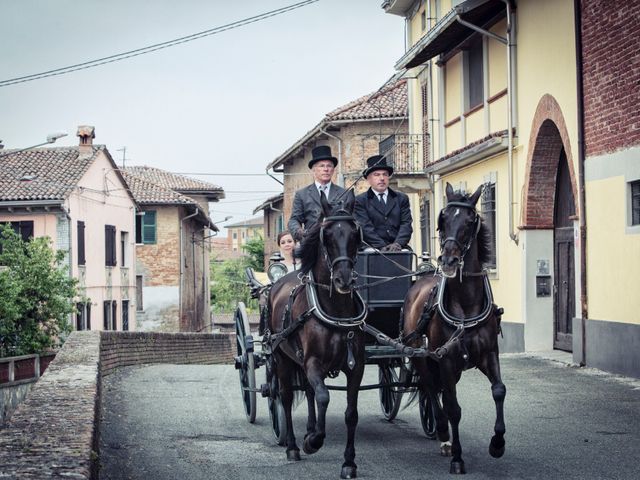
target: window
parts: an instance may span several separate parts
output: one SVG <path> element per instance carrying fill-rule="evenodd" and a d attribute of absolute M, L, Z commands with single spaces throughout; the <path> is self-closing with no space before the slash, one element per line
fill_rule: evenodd
<path fill-rule="evenodd" d="M 103 324 L 104 330 L 116 330 L 117 321 L 117 301 L 107 300 L 103 302 L 103 310 L 104 320 Z"/>
<path fill-rule="evenodd" d="M 631 226 L 640 225 L 640 180 L 637 180 L 630 183 L 631 191 L 631 214 L 632 219 Z"/>
<path fill-rule="evenodd" d="M 136 215 L 136 244 L 155 244 L 157 240 L 156 235 L 156 211 L 143 211 L 142 214 Z"/>
<path fill-rule="evenodd" d="M 234 231 L 232 235 L 232 237 L 234 240 L 237 239 L 237 232 Z"/>
<path fill-rule="evenodd" d="M 86 265 L 85 248 L 85 223 L 82 221 L 77 221 L 77 235 L 78 265 Z"/>
<path fill-rule="evenodd" d="M 123 267 L 128 265 L 128 245 L 129 241 L 128 236 L 128 232 L 121 232 L 120 239 L 121 259 L 121 263 L 120 263 Z"/>
<path fill-rule="evenodd" d="M 278 234 L 284 230 L 285 229 L 284 222 L 284 218 L 282 212 L 277 218 L 277 227 L 276 229 Z"/>
<path fill-rule="evenodd" d="M 423 33 L 426 29 L 426 11 L 423 10 L 421 14 L 421 29 Z"/>
<path fill-rule="evenodd" d="M 136 311 L 142 311 L 144 310 L 143 301 L 143 276 L 141 275 L 136 275 Z"/>
<path fill-rule="evenodd" d="M 465 110 L 469 110 L 482 104 L 484 100 L 483 61 L 483 42 L 481 38 L 477 38 L 469 47 L 464 56 L 465 86 Z"/>
<path fill-rule="evenodd" d="M 116 249 L 116 227 L 111 225 L 105 225 L 105 266 L 114 266 L 117 264 Z"/>
<path fill-rule="evenodd" d="M 490 229 L 490 245 L 491 253 L 489 259 L 485 265 L 487 268 L 496 269 L 496 185 L 495 181 L 488 181 L 485 185 L 482 195 L 481 202 L 481 210 L 485 225 Z"/>
<path fill-rule="evenodd" d="M 423 201 L 420 206 L 420 225 L 422 241 L 421 242 L 421 246 L 422 252 L 426 252 L 433 253 L 431 249 L 431 241 L 430 232 L 431 228 L 430 207 L 430 203 L 429 199 L 425 197 Z"/>
<path fill-rule="evenodd" d="M 76 330 L 80 331 L 83 330 L 91 330 L 91 324 L 90 320 L 91 314 L 91 303 L 89 302 L 87 303 L 77 303 L 76 306 L 77 311 L 76 314 Z"/>
<path fill-rule="evenodd" d="M 32 238 L 33 238 L 34 222 L 32 221 L 16 221 L 14 222 L 10 222 L 12 227 L 16 234 L 18 234 L 25 242 Z"/>
<path fill-rule="evenodd" d="M 123 300 L 122 303 L 122 330 L 124 331 L 128 331 L 129 329 L 129 301 L 127 300 Z"/>

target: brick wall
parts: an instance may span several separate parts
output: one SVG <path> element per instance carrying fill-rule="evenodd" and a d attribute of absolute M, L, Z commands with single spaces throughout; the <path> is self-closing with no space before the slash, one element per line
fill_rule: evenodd
<path fill-rule="evenodd" d="M 101 377 L 121 366 L 156 363 L 226 363 L 232 360 L 234 339 L 233 335 L 184 333 L 172 334 L 133 332 L 108 332 L 83 331 L 72 333 L 45 373 L 33 388 L 24 402 L 18 407 L 5 427 L 0 430 L 0 478 L 19 479 L 38 479 L 55 477 L 89 479 L 98 479 Z"/>
<path fill-rule="evenodd" d="M 158 207 L 152 209 L 156 211 L 157 230 L 156 235 L 156 244 L 136 245 L 136 273 L 144 275 L 144 286 L 172 286 L 179 285 L 180 278 L 179 259 L 180 241 L 179 234 L 180 222 L 179 217 L 180 207 Z"/>
<path fill-rule="evenodd" d="M 637 104 L 640 85 L 640 56 L 637 52 L 640 32 L 640 0 L 632 0 L 621 2 L 594 0 L 583 0 L 581 4 L 582 8 L 582 24 L 585 136 L 586 157 L 590 157 L 634 146 L 640 144 L 640 111 Z"/>

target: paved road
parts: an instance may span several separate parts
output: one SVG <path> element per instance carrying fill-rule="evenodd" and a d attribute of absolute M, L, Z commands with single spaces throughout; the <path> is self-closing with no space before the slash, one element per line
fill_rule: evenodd
<path fill-rule="evenodd" d="M 230 366 L 192 366 L 157 365 L 124 369 L 105 378 L 103 389 L 103 413 L 101 447 L 101 479 L 201 480 L 236 479 L 338 479 L 345 438 L 343 415 L 345 404 L 343 392 L 332 392 L 325 447 L 313 456 L 304 455 L 301 462 L 286 462 L 284 449 L 273 443 L 265 400 L 258 398 L 258 416 L 255 425 L 246 421 L 240 404 L 237 372 Z M 640 455 L 640 382 L 526 355 L 502 356 L 503 379 L 507 387 L 505 414 L 507 428 L 505 457 L 492 459 L 487 451 L 494 420 L 494 409 L 488 382 L 477 370 L 466 371 L 458 387 L 463 412 L 461 438 L 468 479 L 634 479 L 638 477 Z M 403 409 L 393 423 L 384 422 L 379 412 L 378 391 L 360 392 L 360 419 L 356 440 L 358 476 L 363 479 L 413 479 L 452 478 L 448 473 L 449 459 L 438 456 L 438 442 L 428 440 L 423 436 L 416 405 Z M 306 405 L 302 404 L 293 414 L 299 440 L 304 434 Z M 378 377 L 373 367 L 368 367 L 367 378 L 371 383 Z M 263 377 L 263 369 L 258 369 L 258 384 Z"/>

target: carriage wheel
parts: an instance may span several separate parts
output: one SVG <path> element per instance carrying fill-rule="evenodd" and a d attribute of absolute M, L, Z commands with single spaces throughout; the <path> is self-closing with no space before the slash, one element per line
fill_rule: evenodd
<path fill-rule="evenodd" d="M 381 386 L 379 389 L 379 395 L 382 412 L 387 421 L 392 421 L 396 416 L 400 407 L 402 396 L 402 391 L 400 387 L 396 386 Z M 402 369 L 399 365 L 394 365 L 390 362 L 387 362 L 379 364 L 379 384 L 386 385 L 399 382 L 402 374 Z"/>
<path fill-rule="evenodd" d="M 256 416 L 255 366 L 255 361 L 253 351 L 253 338 L 250 333 L 249 323 L 244 303 L 239 302 L 234 316 L 236 335 L 237 356 L 235 360 L 236 368 L 239 372 L 240 383 L 243 406 L 249 423 L 254 423 Z"/>
<path fill-rule="evenodd" d="M 286 422 L 283 404 L 280 395 L 278 378 L 275 373 L 269 365 L 271 363 L 267 361 L 266 376 L 266 382 L 269 386 L 270 394 L 268 398 L 268 408 L 272 431 L 277 444 L 283 447 L 286 443 Z"/>
<path fill-rule="evenodd" d="M 427 438 L 432 439 L 436 439 L 436 427 L 435 412 L 433 404 L 429 396 L 420 394 L 419 409 L 420 417 L 423 430 Z M 441 397 L 438 394 L 438 399 Z"/>

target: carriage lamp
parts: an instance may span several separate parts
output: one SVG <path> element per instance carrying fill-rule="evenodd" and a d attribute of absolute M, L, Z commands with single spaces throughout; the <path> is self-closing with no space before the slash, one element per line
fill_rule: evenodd
<path fill-rule="evenodd" d="M 274 283 L 279 279 L 288 273 L 288 269 L 287 269 L 286 265 L 280 262 L 274 262 L 268 267 L 267 271 L 267 275 L 270 281 Z"/>

